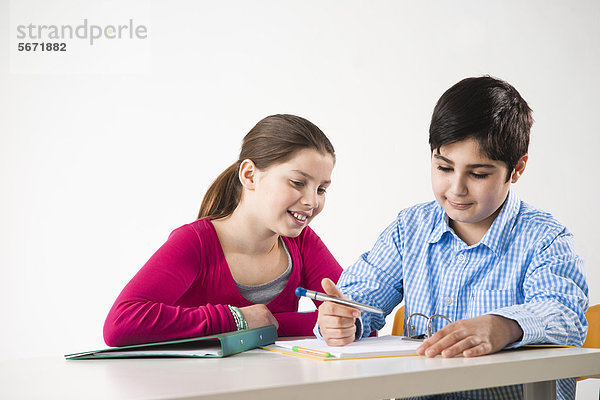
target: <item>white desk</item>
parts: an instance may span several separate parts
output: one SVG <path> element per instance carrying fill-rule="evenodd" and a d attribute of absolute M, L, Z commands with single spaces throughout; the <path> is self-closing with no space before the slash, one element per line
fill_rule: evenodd
<path fill-rule="evenodd" d="M 318 361 L 261 350 L 256 350 L 221 359 L 140 359 L 67 361 L 60 357 L 32 359 L 0 363 L 0 398 L 5 399 L 176 399 L 235 399 L 302 399 L 313 398 L 376 399 L 431 394 L 521 383 L 546 382 L 527 386 L 537 392 L 535 399 L 549 399 L 547 392 L 557 378 L 600 375 L 600 349 L 560 348 L 548 348 L 511 351 L 477 358 L 429 359 L 419 356 L 362 360 Z"/>

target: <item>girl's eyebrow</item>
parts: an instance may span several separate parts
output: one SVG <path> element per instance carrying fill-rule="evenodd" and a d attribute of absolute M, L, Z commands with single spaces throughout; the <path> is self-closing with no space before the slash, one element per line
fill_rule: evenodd
<path fill-rule="evenodd" d="M 487 164 L 479 163 L 477 164 L 468 164 L 466 167 L 470 169 L 481 168 L 496 168 L 496 166 L 492 164 Z M 453 161 L 443 156 L 438 154 L 434 154 L 433 157 L 437 159 L 439 159 L 451 165 L 455 165 Z"/>
<path fill-rule="evenodd" d="M 314 179 L 311 175 L 304 172 L 300 170 L 292 170 L 292 172 L 295 172 L 300 174 L 306 178 L 310 180 L 314 180 Z M 325 180 L 327 181 L 323 181 L 322 184 L 330 184 L 331 182 L 331 180 Z"/>

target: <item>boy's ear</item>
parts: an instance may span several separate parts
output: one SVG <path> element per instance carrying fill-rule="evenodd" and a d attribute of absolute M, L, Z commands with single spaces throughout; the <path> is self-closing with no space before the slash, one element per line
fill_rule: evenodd
<path fill-rule="evenodd" d="M 241 164 L 239 170 L 238 177 L 243 187 L 249 190 L 254 190 L 255 186 L 255 181 L 257 168 L 253 161 L 249 159 L 244 159 Z"/>
<path fill-rule="evenodd" d="M 526 154 L 520 158 L 515 167 L 512 173 L 511 178 L 511 183 L 516 183 L 522 175 L 524 172 L 528 159 L 528 155 Z"/>

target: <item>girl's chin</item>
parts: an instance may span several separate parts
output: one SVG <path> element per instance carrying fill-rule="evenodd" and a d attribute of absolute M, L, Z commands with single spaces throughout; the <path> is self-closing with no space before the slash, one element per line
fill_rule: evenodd
<path fill-rule="evenodd" d="M 305 224 L 305 226 L 292 229 L 287 229 L 285 233 L 286 234 L 280 234 L 281 236 L 290 237 L 296 237 L 300 235 L 305 227 L 307 226 Z"/>
<path fill-rule="evenodd" d="M 303 229 L 309 224 L 305 224 L 302 226 L 297 226 L 289 227 L 289 226 L 279 230 L 278 234 L 281 236 L 288 237 L 296 237 L 298 236 L 302 233 Z"/>

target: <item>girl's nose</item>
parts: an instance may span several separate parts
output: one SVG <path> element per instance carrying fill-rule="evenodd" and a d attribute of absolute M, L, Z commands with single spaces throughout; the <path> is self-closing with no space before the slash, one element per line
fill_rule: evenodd
<path fill-rule="evenodd" d="M 316 192 L 317 191 L 307 190 L 304 194 L 302 198 L 302 203 L 312 208 L 317 208 L 319 204 L 319 200 L 318 195 Z"/>

